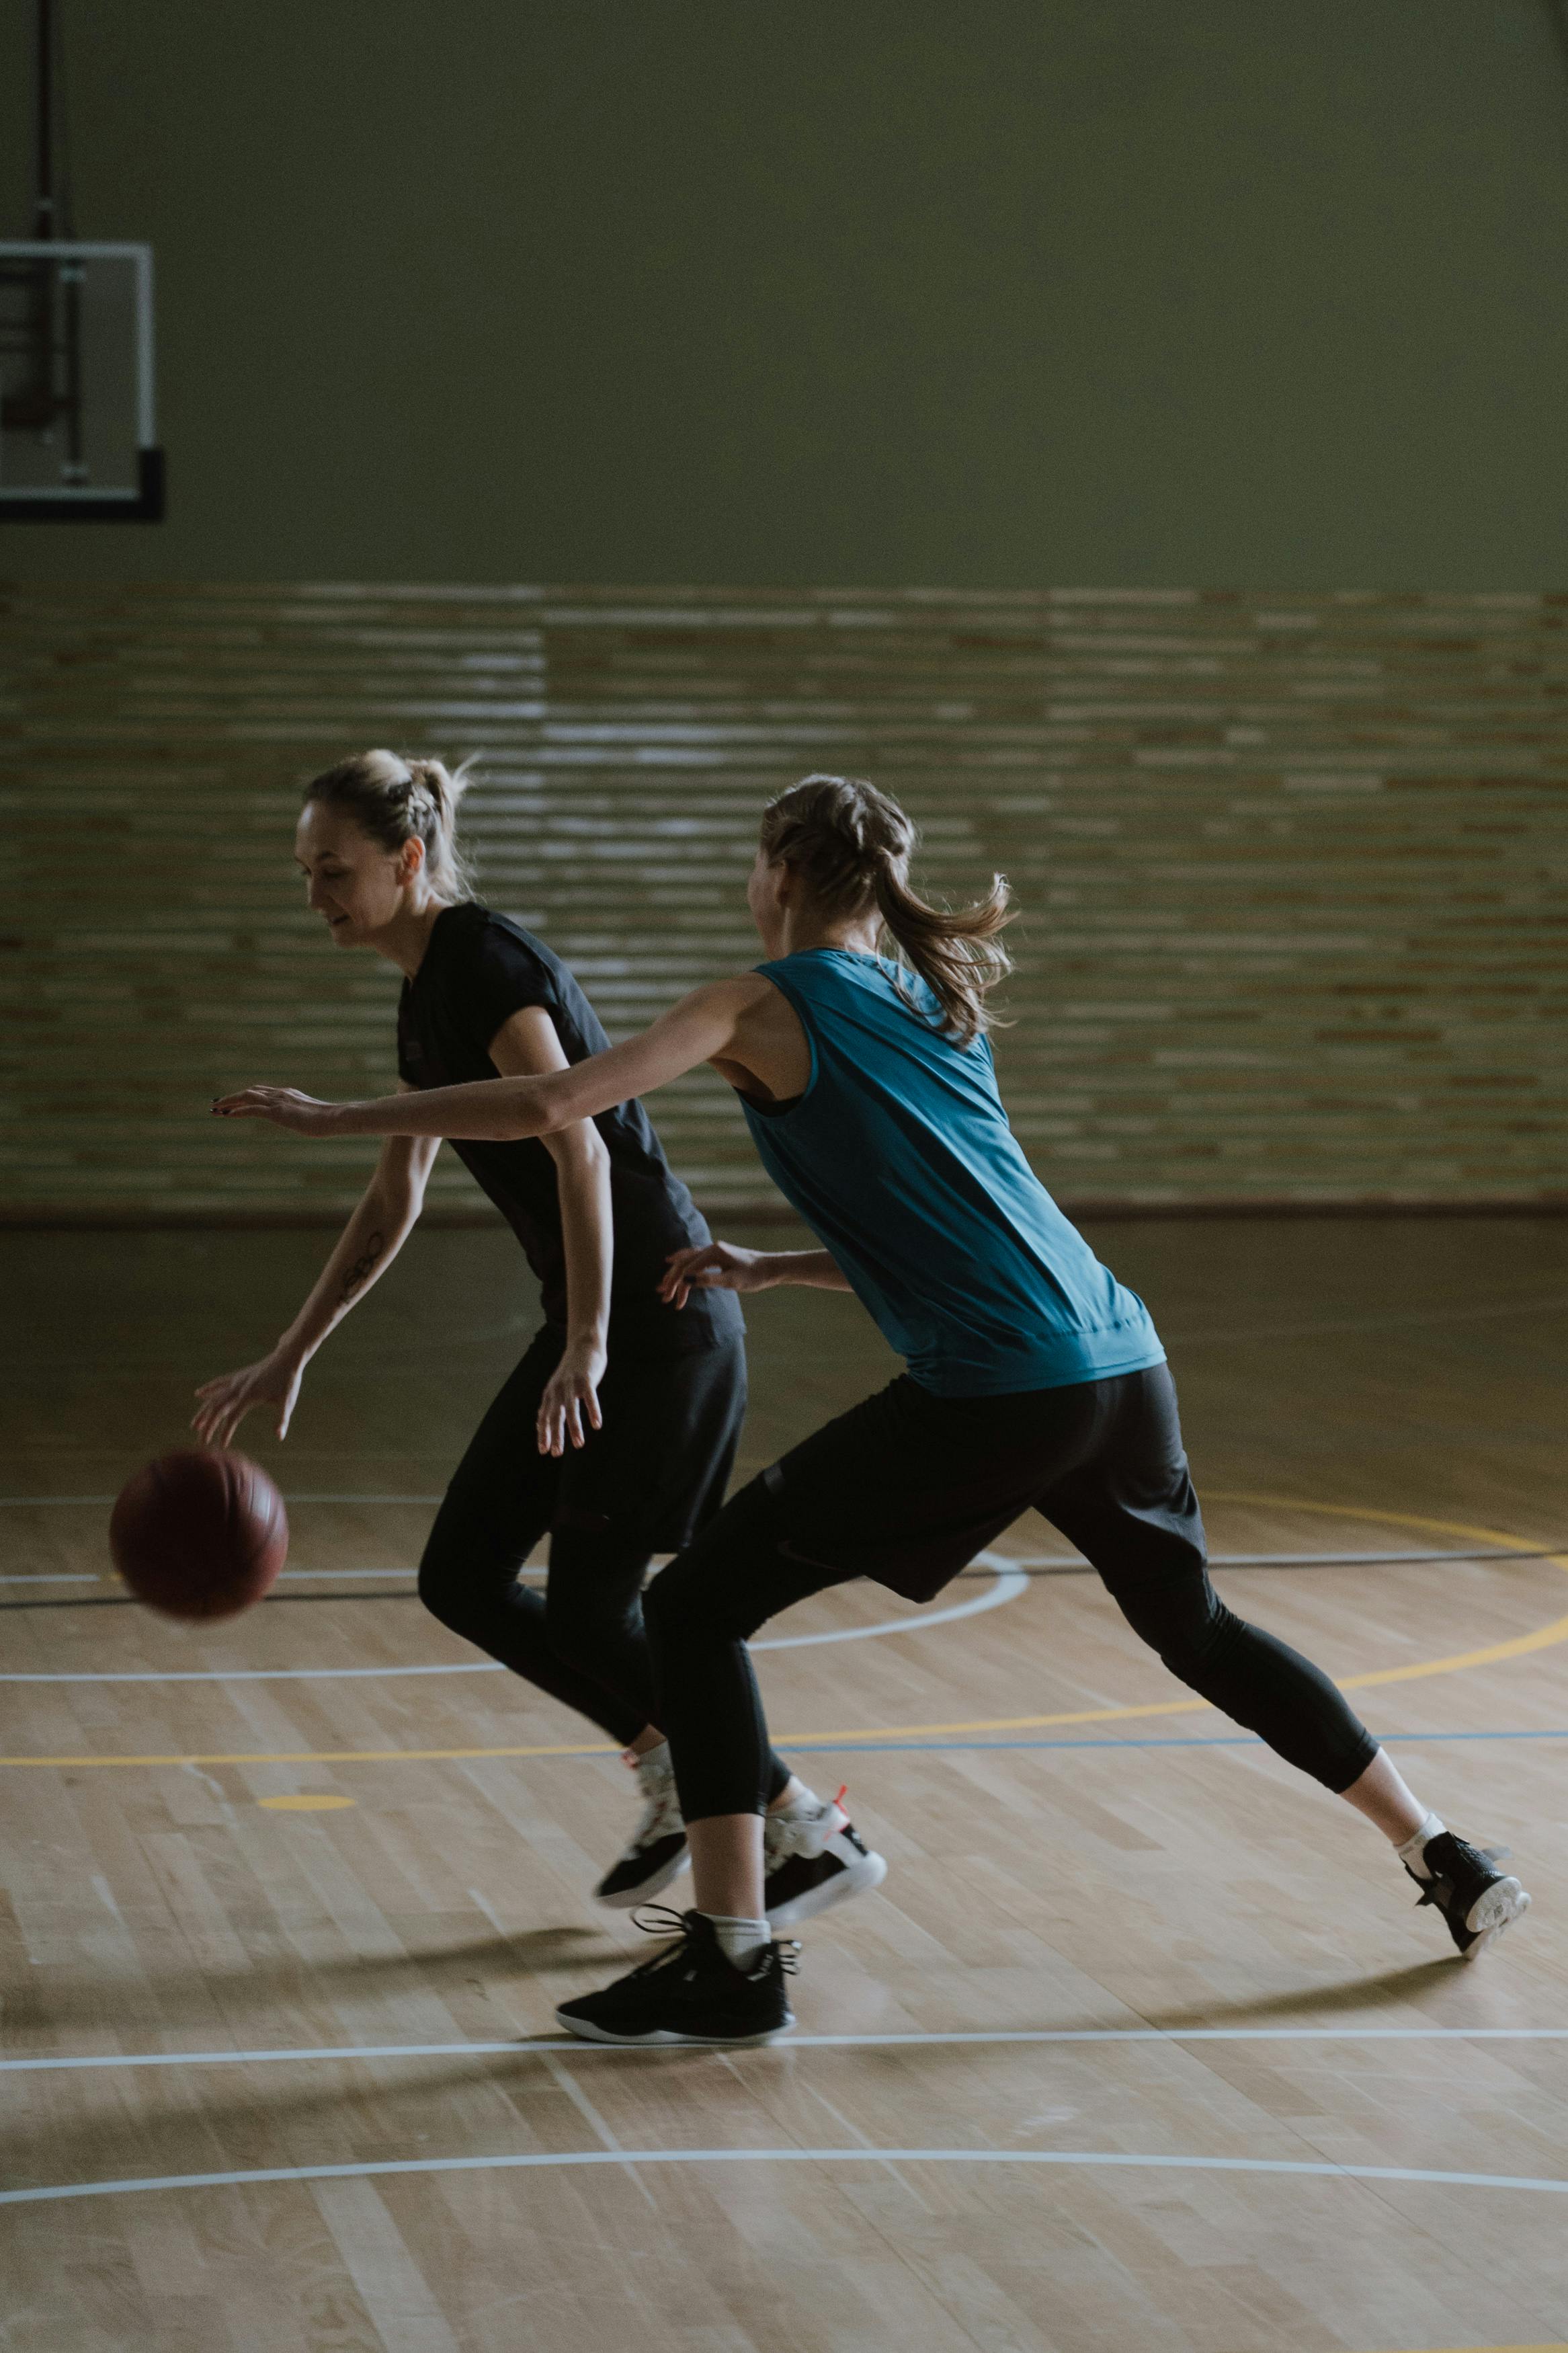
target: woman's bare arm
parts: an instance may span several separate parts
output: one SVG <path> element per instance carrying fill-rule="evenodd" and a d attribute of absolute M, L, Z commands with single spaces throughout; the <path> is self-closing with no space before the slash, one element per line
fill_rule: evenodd
<path fill-rule="evenodd" d="M 196 1392 L 199 1402 L 192 1425 L 204 1443 L 227 1447 L 247 1413 L 257 1405 L 277 1407 L 276 1435 L 285 1437 L 306 1366 L 322 1342 L 382 1275 L 401 1249 L 420 1213 L 428 1176 L 440 1145 L 438 1138 L 388 1137 L 374 1173 L 321 1274 L 296 1316 L 266 1357 L 248 1366 L 205 1383 Z"/>
<path fill-rule="evenodd" d="M 547 1134 L 542 1140 L 554 1160 L 566 1275 L 568 1329 L 562 1357 L 542 1398 L 536 1424 L 540 1452 L 560 1456 L 568 1443 L 580 1449 L 586 1441 L 586 1429 L 603 1426 L 597 1389 L 605 1371 L 614 1246 L 609 1153 L 592 1120 L 582 1120 Z M 504 1078 L 535 1078 L 569 1067 L 552 1018 L 543 1008 L 528 1007 L 512 1015 L 489 1042 L 489 1056 Z"/>
<path fill-rule="evenodd" d="M 724 1288 L 742 1293 L 791 1284 L 846 1292 L 853 1288 L 827 1250 L 783 1252 L 760 1252 L 721 1240 L 671 1253 L 660 1286 L 660 1294 L 671 1306 L 683 1307 L 692 1289 Z"/>
<path fill-rule="evenodd" d="M 301 1134 L 447 1136 L 466 1140 L 510 1140 L 546 1135 L 665 1084 L 707 1061 L 722 1061 L 754 1078 L 766 1092 L 782 1097 L 797 1091 L 805 1043 L 797 1017 L 772 984 L 753 974 L 703 985 L 665 1013 L 639 1036 L 563 1070 L 538 1076 L 507 1077 L 370 1101 L 332 1105 L 277 1087 L 252 1087 L 216 1101 L 213 1110 L 221 1116 L 263 1118 Z"/>

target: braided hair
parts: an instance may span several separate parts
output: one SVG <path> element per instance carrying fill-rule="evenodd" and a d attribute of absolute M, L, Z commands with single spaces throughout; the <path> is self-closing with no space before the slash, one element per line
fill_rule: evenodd
<path fill-rule="evenodd" d="M 469 761 L 450 773 L 440 760 L 430 757 L 405 757 L 379 748 L 353 755 L 314 778 L 305 790 L 304 803 L 321 802 L 349 814 L 365 833 L 394 856 L 412 839 L 424 843 L 426 876 L 433 894 L 447 902 L 473 898 L 471 870 L 456 844 L 457 809 L 467 786 Z"/>
<path fill-rule="evenodd" d="M 914 825 L 896 801 L 865 781 L 817 773 L 787 790 L 768 806 L 762 821 L 761 847 L 770 864 L 786 864 L 800 876 L 814 903 L 827 917 L 857 917 L 875 910 L 900 958 L 920 975 L 939 1002 L 943 1030 L 963 1047 L 996 1022 L 986 1008 L 985 996 L 1010 970 L 1010 960 L 997 935 L 1012 917 L 1009 886 L 997 873 L 984 900 L 955 912 L 932 906 L 910 887 L 909 865 L 919 839 Z"/>

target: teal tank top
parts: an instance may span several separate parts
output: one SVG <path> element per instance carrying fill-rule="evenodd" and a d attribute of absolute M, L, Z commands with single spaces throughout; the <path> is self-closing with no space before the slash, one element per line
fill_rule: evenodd
<path fill-rule="evenodd" d="M 1150 1368 L 1165 1358 L 1145 1306 L 1101 1264 L 1035 1176 L 1006 1120 L 986 1039 L 963 1049 L 941 1030 L 938 1003 L 924 983 L 882 958 L 838 950 L 809 950 L 756 967 L 795 1007 L 811 1047 L 807 1088 L 788 1105 L 766 1106 L 741 1098 L 762 1161 L 782 1193 L 819 1238 L 912 1377 L 937 1396 L 974 1397 L 1068 1386 Z"/>

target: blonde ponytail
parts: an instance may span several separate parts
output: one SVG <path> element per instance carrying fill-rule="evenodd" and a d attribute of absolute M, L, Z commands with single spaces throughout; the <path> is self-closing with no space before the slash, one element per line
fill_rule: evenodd
<path fill-rule="evenodd" d="M 940 1006 L 942 1029 L 963 1046 L 997 1024 L 984 1004 L 987 994 L 1011 969 L 1011 961 L 997 935 L 1012 918 L 1011 892 L 1004 876 L 994 875 L 985 899 L 955 912 L 932 906 L 909 886 L 909 864 L 919 839 L 914 826 L 895 800 L 862 780 L 815 774 L 784 793 L 764 811 L 760 839 L 770 864 L 785 863 L 800 874 L 813 901 L 826 915 L 854 917 L 875 911 L 899 955 L 926 983 Z"/>
<path fill-rule="evenodd" d="M 468 785 L 471 759 L 450 772 L 439 759 L 420 755 L 408 758 L 377 748 L 350 757 L 313 779 L 304 793 L 304 803 L 320 802 L 342 810 L 389 853 L 395 854 L 416 838 L 424 845 L 427 881 L 435 897 L 449 902 L 474 897 L 471 871 L 456 840 L 458 808 Z"/>

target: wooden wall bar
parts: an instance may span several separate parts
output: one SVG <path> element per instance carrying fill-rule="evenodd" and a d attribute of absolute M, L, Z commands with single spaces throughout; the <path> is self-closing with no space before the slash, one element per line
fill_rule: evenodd
<path fill-rule="evenodd" d="M 1016 1128 L 1065 1201 L 1130 1207 L 1542 1204 L 1568 1198 L 1568 1067 L 1562 1024 L 1568 965 L 1568 596 L 542 589 L 216 586 L 16 586 L 1 598 L 8 888 L 4 919 L 4 1199 L 12 1220 L 335 1216 L 363 1177 L 365 1145 L 319 1146 L 205 1117 L 215 1091 L 253 1078 L 343 1094 L 390 1084 L 395 976 L 371 957 L 336 953 L 303 912 L 289 851 L 300 784 L 321 765 L 371 742 L 484 758 L 468 818 L 486 897 L 547 934 L 620 1035 L 700 978 L 753 958 L 741 891 L 764 797 L 812 767 L 852 768 L 899 793 L 925 827 L 927 882 L 960 892 L 1003 865 L 1024 902 L 1002 1071 Z M 772 1199 L 723 1088 L 699 1077 L 662 1098 L 657 1113 L 675 1160 L 710 1204 L 761 1207 Z M 433 1200 L 459 1215 L 477 1199 L 448 1154 Z"/>

